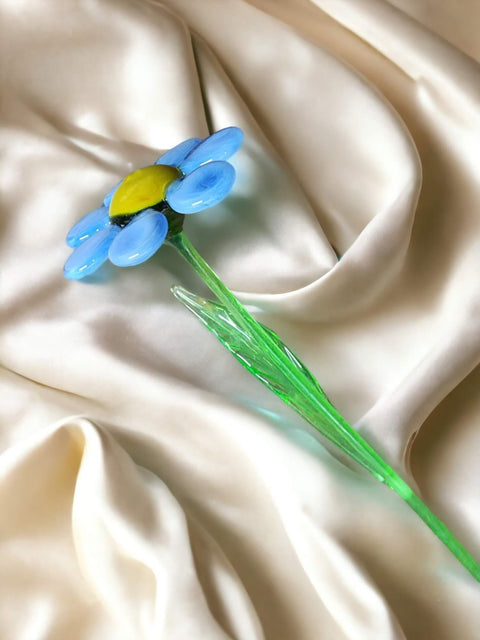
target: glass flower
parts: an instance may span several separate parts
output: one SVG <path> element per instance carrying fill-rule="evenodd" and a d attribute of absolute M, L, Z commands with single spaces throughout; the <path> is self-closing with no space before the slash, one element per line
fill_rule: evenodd
<path fill-rule="evenodd" d="M 65 278 L 76 280 L 92 274 L 108 259 L 114 264 L 121 267 L 137 265 L 149 259 L 160 247 L 171 230 L 168 225 L 176 218 L 183 220 L 183 215 L 195 213 L 217 204 L 226 197 L 231 190 L 235 180 L 235 170 L 227 160 L 238 150 L 243 140 L 243 133 L 238 127 L 228 127 L 217 132 L 204 139 L 192 138 L 186 140 L 164 153 L 153 165 L 141 168 L 128 175 L 105 196 L 102 206 L 89 213 L 73 226 L 66 238 L 67 244 L 74 249 L 64 267 Z"/>

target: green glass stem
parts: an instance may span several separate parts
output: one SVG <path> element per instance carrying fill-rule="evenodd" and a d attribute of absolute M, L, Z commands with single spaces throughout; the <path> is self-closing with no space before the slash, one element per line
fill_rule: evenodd
<path fill-rule="evenodd" d="M 177 286 L 171 289 L 178 300 L 188 307 L 240 362 L 249 371 L 321 434 L 374 476 L 393 490 L 409 505 L 472 575 L 480 582 L 480 567 L 475 560 L 453 535 L 446 526 L 423 502 L 408 485 L 348 423 L 331 403 L 314 377 L 274 332 L 255 320 L 217 276 L 195 249 L 182 231 L 169 237 L 168 241 L 194 269 L 216 297 L 217 301 L 205 300 Z"/>

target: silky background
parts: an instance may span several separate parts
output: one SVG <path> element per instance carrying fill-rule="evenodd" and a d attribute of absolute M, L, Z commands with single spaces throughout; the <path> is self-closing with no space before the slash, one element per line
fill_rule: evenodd
<path fill-rule="evenodd" d="M 339 409 L 413 486 L 475 556 L 480 559 L 480 331 L 480 118 L 479 114 L 480 4 L 474 0 L 185 0 L 0 0 L 1 369 L 0 434 L 0 639 L 5 640 L 395 640 L 472 640 L 480 638 L 480 588 L 401 499 L 370 477 L 343 465 L 312 436 L 295 416 L 243 370 L 169 292 L 175 283 L 205 295 L 205 288 L 169 247 L 138 268 L 118 269 L 108 265 L 84 282 L 69 282 L 62 278 L 66 233 L 124 174 L 153 162 L 161 151 L 185 139 L 235 124 L 245 130 L 245 144 L 234 160 L 238 178 L 231 196 L 215 208 L 187 219 L 186 232 L 205 258 L 261 321 L 274 328 L 315 374 Z"/>

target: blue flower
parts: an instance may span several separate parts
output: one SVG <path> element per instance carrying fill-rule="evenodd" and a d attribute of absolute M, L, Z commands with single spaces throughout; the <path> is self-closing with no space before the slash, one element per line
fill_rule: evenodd
<path fill-rule="evenodd" d="M 69 279 L 80 279 L 94 272 L 108 259 L 117 266 L 132 266 L 144 262 L 156 252 L 170 233 L 176 231 L 168 226 L 177 224 L 180 230 L 184 214 L 195 213 L 218 203 L 226 197 L 232 188 L 235 180 L 235 169 L 226 160 L 234 154 L 242 144 L 243 132 L 235 127 L 227 127 L 204 139 L 192 138 L 184 141 L 163 154 L 153 165 L 139 169 L 128 175 L 107 194 L 101 207 L 89 213 L 73 226 L 66 238 L 67 244 L 75 249 L 64 266 L 64 276 Z"/>

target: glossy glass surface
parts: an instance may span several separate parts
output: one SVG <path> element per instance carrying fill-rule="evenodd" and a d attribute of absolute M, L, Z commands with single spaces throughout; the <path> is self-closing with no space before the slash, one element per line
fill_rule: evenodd
<path fill-rule="evenodd" d="M 128 175 L 110 190 L 104 199 L 104 206 L 91 212 L 74 225 L 67 236 L 67 244 L 75 249 L 64 267 L 64 275 L 70 279 L 79 279 L 94 272 L 108 258 L 118 266 L 133 266 L 146 260 L 156 252 L 169 233 L 175 234 L 182 230 L 184 217 L 176 214 L 189 214 L 201 211 L 218 203 L 226 197 L 232 188 L 235 180 L 235 171 L 231 164 L 222 160 L 231 156 L 242 145 L 243 132 L 235 127 L 229 127 L 213 134 L 203 141 L 199 138 L 187 139 L 163 154 L 154 165 L 141 168 Z M 189 172 L 184 176 L 177 166 L 183 161 L 188 163 L 183 168 Z M 169 217 L 151 207 L 160 203 Z"/>
<path fill-rule="evenodd" d="M 111 203 L 114 194 L 120 185 L 121 185 L 122 181 L 120 181 L 108 192 L 104 199 L 104 206 L 109 207 Z"/>
<path fill-rule="evenodd" d="M 106 227 L 109 223 L 109 218 L 108 209 L 104 206 L 103 206 L 89 213 L 79 220 L 70 230 L 66 238 L 66 242 L 70 247 L 75 248 L 77 247 L 98 231 Z"/>
<path fill-rule="evenodd" d="M 75 280 L 80 279 L 95 272 L 108 258 L 108 251 L 113 240 L 120 231 L 118 226 L 109 224 L 107 227 L 97 232 L 76 248 L 67 261 L 64 267 L 64 276 L 69 279 Z"/>
<path fill-rule="evenodd" d="M 164 199 L 168 186 L 179 177 L 179 173 L 177 169 L 166 165 L 154 165 L 141 168 L 126 176 L 115 192 L 111 202 L 109 212 L 111 218 L 124 215 L 135 213 L 160 202 Z"/>
<path fill-rule="evenodd" d="M 164 214 L 152 209 L 148 209 L 136 217 L 116 236 L 111 245 L 108 254 L 110 261 L 114 264 L 121 267 L 133 266 L 142 263 L 151 257 L 159 248 L 162 244 L 168 232 L 168 224 L 167 219 Z"/>
<path fill-rule="evenodd" d="M 241 129 L 234 127 L 228 127 L 216 132 L 207 138 L 192 150 L 179 166 L 182 172 L 187 174 L 194 170 L 204 163 L 211 161 L 227 160 L 238 150 L 242 143 L 244 135 Z"/>
<path fill-rule="evenodd" d="M 232 189 L 235 179 L 235 169 L 227 162 L 214 161 L 201 166 L 181 180 L 174 182 L 167 190 L 166 199 L 171 208 L 180 213 L 192 214 L 212 206 L 224 199 Z"/>
<path fill-rule="evenodd" d="M 274 332 L 257 322 L 216 275 L 194 248 L 182 232 L 170 238 L 169 242 L 177 249 L 217 297 L 218 301 L 205 300 L 179 287 L 174 287 L 173 294 L 207 327 L 247 370 L 279 397 L 330 442 L 336 446 L 380 481 L 395 491 L 416 513 L 472 575 L 480 582 L 480 566 L 440 519 L 430 510 L 408 485 L 350 425 L 329 400 L 316 379 Z"/>
<path fill-rule="evenodd" d="M 158 159 L 154 164 L 163 164 L 178 167 L 180 164 L 190 152 L 203 141 L 199 138 L 190 138 L 180 143 L 163 154 Z"/>

